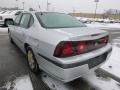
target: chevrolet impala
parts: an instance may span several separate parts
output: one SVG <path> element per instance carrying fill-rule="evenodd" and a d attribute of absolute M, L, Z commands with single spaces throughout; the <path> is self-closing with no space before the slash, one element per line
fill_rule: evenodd
<path fill-rule="evenodd" d="M 51 12 L 24 12 L 17 16 L 12 25 L 9 25 L 9 29 L 8 32 L 10 40 L 10 42 L 17 45 L 23 52 L 27 57 L 28 63 L 31 70 L 35 73 L 39 72 L 39 69 L 60 80 L 64 82 L 69 82 L 76 79 L 81 77 L 89 72 L 92 72 L 98 68 L 107 60 L 111 53 L 112 49 L 111 45 L 109 41 L 109 33 L 105 31 L 93 28 L 90 28 L 85 25 L 72 16 L 63 13 Z"/>

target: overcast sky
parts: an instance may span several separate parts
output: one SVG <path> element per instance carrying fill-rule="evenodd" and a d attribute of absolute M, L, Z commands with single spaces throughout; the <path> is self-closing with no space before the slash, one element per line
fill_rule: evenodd
<path fill-rule="evenodd" d="M 95 8 L 95 5 L 94 0 L 48 0 L 51 4 L 52 5 L 49 5 L 50 10 L 52 11 L 67 12 L 73 12 L 74 9 L 77 12 L 88 12 L 93 13 Z M 100 0 L 99 5 L 98 3 L 98 8 L 97 12 L 100 13 L 101 13 L 108 9 L 120 9 L 120 0 Z M 46 9 L 46 4 L 47 0 L 22 0 L 18 0 L 19 4 L 18 6 L 22 8 L 22 2 L 24 1 L 25 3 L 25 8 L 27 11 L 29 7 L 31 7 L 37 10 L 38 10 L 39 6 L 38 8 L 38 4 L 40 4 L 42 12 L 43 11 L 47 10 Z M 17 0 L 0 0 L 0 6 L 13 7 L 17 5 L 15 1 Z"/>

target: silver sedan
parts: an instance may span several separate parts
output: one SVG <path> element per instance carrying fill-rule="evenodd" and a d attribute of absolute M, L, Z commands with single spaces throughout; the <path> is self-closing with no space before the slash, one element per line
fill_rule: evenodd
<path fill-rule="evenodd" d="M 102 65 L 107 59 L 111 53 L 112 49 L 111 45 L 109 41 L 109 33 L 105 31 L 91 28 L 88 27 L 73 17 L 69 15 L 63 13 L 49 12 L 23 12 L 16 18 L 13 25 L 9 25 L 9 29 L 8 31 L 11 43 L 15 43 L 23 52 L 27 57 L 28 61 L 30 67 L 33 72 L 37 73 L 40 69 L 52 76 L 64 82 L 69 82 L 78 78 L 81 77 L 89 72 L 92 72 Z"/>

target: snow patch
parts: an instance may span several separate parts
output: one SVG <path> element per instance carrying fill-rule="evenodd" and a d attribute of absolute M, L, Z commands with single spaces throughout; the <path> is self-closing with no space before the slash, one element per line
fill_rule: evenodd
<path fill-rule="evenodd" d="M 8 32 L 8 28 L 0 28 L 0 32 Z"/>
<path fill-rule="evenodd" d="M 93 22 L 95 23 L 86 24 L 88 27 L 97 28 L 110 30 L 114 29 L 119 30 L 120 30 L 120 23 L 103 23 Z"/>
<path fill-rule="evenodd" d="M 33 90 L 33 87 L 29 76 L 23 76 L 25 77 L 20 77 L 15 80 L 12 82 L 7 82 L 7 84 L 2 88 L 6 88 L 8 90 Z"/>
<path fill-rule="evenodd" d="M 89 82 L 90 85 L 96 88 L 94 89 L 97 90 L 120 90 L 120 87 L 118 85 L 119 83 L 114 80 L 110 78 L 98 77 L 95 76 L 95 73 L 91 73 L 91 74 L 84 76 L 84 79 Z"/>
<path fill-rule="evenodd" d="M 42 74 L 42 78 L 44 82 L 48 85 L 50 89 L 55 90 L 88 90 L 88 88 L 96 88 L 94 89 L 90 89 L 93 90 L 120 90 L 119 83 L 112 79 L 111 78 L 97 77 L 95 73 L 93 72 L 91 72 L 87 74 L 82 77 L 84 81 L 84 82 L 79 79 L 78 80 L 71 83 L 64 83 L 58 80 L 46 75 L 45 73 Z M 78 85 L 73 84 L 75 83 Z M 84 84 L 84 85 L 82 84 L 83 82 Z M 45 78 L 44 76 L 45 74 Z"/>
<path fill-rule="evenodd" d="M 111 55 L 107 61 L 101 68 L 106 71 L 110 73 L 119 78 L 120 78 L 120 70 L 119 72 L 120 64 L 120 47 L 116 46 L 118 45 L 113 45 L 113 49 Z"/>

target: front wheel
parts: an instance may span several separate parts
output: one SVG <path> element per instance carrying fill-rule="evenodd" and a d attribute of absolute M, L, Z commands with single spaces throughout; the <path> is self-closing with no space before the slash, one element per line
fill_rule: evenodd
<path fill-rule="evenodd" d="M 27 49 L 27 58 L 29 65 L 29 66 L 32 71 L 32 72 L 37 73 L 39 72 L 39 69 L 36 59 L 32 50 L 29 46 Z"/>
<path fill-rule="evenodd" d="M 5 23 L 5 25 L 3 26 L 8 27 L 8 25 L 13 25 L 13 20 L 6 20 Z"/>

